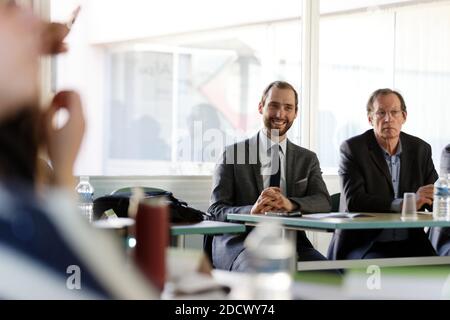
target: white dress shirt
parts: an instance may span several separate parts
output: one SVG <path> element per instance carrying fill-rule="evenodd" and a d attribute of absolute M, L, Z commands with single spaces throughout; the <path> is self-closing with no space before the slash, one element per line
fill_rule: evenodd
<path fill-rule="evenodd" d="M 264 189 L 269 187 L 270 183 L 270 175 L 275 172 L 271 172 L 271 149 L 274 145 L 278 145 L 268 137 L 265 129 L 259 131 L 259 158 L 261 165 L 261 174 L 263 181 L 263 185 Z M 285 138 L 278 143 L 280 150 L 279 154 L 280 156 L 281 171 L 280 174 L 280 186 L 282 194 L 286 197 L 286 153 L 287 139 Z"/>

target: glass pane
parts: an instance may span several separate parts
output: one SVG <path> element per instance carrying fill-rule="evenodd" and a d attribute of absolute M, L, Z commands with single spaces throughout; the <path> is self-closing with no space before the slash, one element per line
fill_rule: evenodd
<path fill-rule="evenodd" d="M 408 110 L 408 118 L 404 130 L 425 140 L 432 145 L 434 165 L 439 173 L 441 151 L 450 141 L 450 109 L 449 105 L 450 99 L 450 44 L 448 40 L 450 36 L 450 0 L 439 3 L 412 7 L 398 12 L 396 19 L 396 37 L 395 68 L 395 86 L 401 90 L 405 97 Z"/>
<path fill-rule="evenodd" d="M 447 144 L 450 133 L 448 125 L 449 113 L 446 103 L 449 99 L 448 93 L 450 60 L 446 58 L 450 52 L 447 39 L 450 32 L 449 13 L 449 1 L 436 1 L 425 4 L 414 1 L 372 1 L 365 8 L 359 3 L 348 1 L 322 1 L 322 9 L 326 11 L 320 17 L 320 51 L 319 104 L 315 135 L 318 154 L 325 173 L 336 174 L 339 157 L 339 146 L 346 139 L 370 129 L 365 109 L 370 93 L 379 88 L 395 88 L 403 94 L 408 108 L 408 119 L 402 130 L 408 133 L 417 136 L 432 144 L 435 164 L 439 164 L 438 157 L 443 147 Z M 425 117 L 431 120 L 424 121 Z"/>
<path fill-rule="evenodd" d="M 71 51 L 58 59 L 56 65 L 55 88 L 72 87 L 82 92 L 88 123 L 88 130 L 76 169 L 77 174 L 131 175 L 198 174 L 210 174 L 223 146 L 253 134 L 261 125 L 258 104 L 262 91 L 267 84 L 275 80 L 287 80 L 300 89 L 301 69 L 301 1 L 293 0 L 272 1 L 262 0 L 215 2 L 203 0 L 184 1 L 168 0 L 155 6 L 150 1 L 122 0 L 57 1 L 52 0 L 52 20 L 64 21 L 76 4 L 81 3 L 82 9 L 79 18 L 67 40 Z M 299 126 L 291 129 L 291 138 L 299 143 Z"/>
<path fill-rule="evenodd" d="M 147 52 L 126 52 L 114 53 L 110 55 L 110 91 L 108 104 L 110 108 L 109 134 L 105 137 L 109 138 L 109 148 L 107 156 L 112 159 L 161 160 L 171 160 L 171 150 L 170 146 L 172 130 L 172 105 L 173 55 L 169 53 Z"/>

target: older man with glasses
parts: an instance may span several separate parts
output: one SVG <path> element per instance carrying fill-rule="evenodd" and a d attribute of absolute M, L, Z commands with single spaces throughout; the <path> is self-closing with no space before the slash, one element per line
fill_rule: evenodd
<path fill-rule="evenodd" d="M 340 148 L 341 158 L 339 170 L 342 191 L 340 205 L 341 211 L 358 212 L 401 212 L 403 193 L 408 192 L 415 192 L 418 210 L 430 209 L 433 201 L 433 184 L 438 178 L 432 159 L 431 146 L 425 141 L 400 131 L 407 118 L 407 110 L 403 97 L 396 91 L 389 89 L 379 89 L 372 93 L 367 104 L 367 112 L 368 120 L 373 128 L 360 135 L 351 138 L 343 143 Z M 423 229 L 369 229 L 356 231 L 350 230 L 339 230 L 335 232 L 328 253 L 330 259 L 361 259 L 436 255 Z"/>

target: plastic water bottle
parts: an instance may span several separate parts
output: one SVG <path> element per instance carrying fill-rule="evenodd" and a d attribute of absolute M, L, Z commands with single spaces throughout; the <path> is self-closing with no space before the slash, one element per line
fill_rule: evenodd
<path fill-rule="evenodd" d="M 434 187 L 433 213 L 433 218 L 440 220 L 450 220 L 450 192 L 449 188 L 450 180 L 450 174 L 445 174 L 447 175 L 443 175 L 435 182 Z"/>
<path fill-rule="evenodd" d="M 78 195 L 78 206 L 82 214 L 87 218 L 89 222 L 92 222 L 93 214 L 93 202 L 94 190 L 93 186 L 89 182 L 89 177 L 85 176 L 81 176 L 79 184 L 76 187 L 76 191 Z"/>
<path fill-rule="evenodd" d="M 284 300 L 293 298 L 291 293 L 293 268 L 295 261 L 295 247 L 292 241 L 282 236 L 282 228 L 278 223 L 272 222 L 269 223 L 265 222 L 259 224 L 248 236 L 245 242 L 245 245 L 249 253 L 252 272 L 254 277 L 253 286 L 253 299 L 282 299 Z"/>

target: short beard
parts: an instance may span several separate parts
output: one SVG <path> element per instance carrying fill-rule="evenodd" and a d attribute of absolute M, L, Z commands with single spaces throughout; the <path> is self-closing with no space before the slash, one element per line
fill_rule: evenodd
<path fill-rule="evenodd" d="M 278 137 L 281 137 L 285 135 L 290 128 L 292 126 L 293 122 L 287 122 L 284 129 L 280 130 L 281 129 L 275 129 L 271 127 L 271 120 L 269 119 L 264 119 L 263 121 L 266 129 L 267 129 L 270 138 L 271 129 L 272 130 L 277 130 L 279 134 L 278 133 Z"/>

